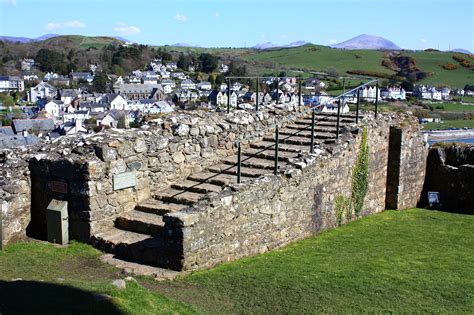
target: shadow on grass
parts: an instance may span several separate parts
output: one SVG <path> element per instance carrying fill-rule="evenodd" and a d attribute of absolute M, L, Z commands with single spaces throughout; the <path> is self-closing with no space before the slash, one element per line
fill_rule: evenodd
<path fill-rule="evenodd" d="M 9 314 L 123 314 L 112 302 L 108 296 L 86 291 L 68 286 L 42 282 L 30 281 L 16 281 L 10 282 L 0 281 L 0 314 L 4 315 Z"/>

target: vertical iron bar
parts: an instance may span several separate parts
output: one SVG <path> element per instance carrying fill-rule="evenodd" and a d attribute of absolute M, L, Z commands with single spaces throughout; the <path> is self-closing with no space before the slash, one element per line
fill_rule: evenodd
<path fill-rule="evenodd" d="M 343 78 L 343 96 L 345 93 L 345 78 Z"/>
<path fill-rule="evenodd" d="M 227 89 L 228 98 L 227 103 L 227 113 L 230 113 L 230 99 L 231 95 L 230 90 L 230 78 L 228 78 L 227 81 L 228 86 Z"/>
<path fill-rule="evenodd" d="M 298 103 L 300 107 L 302 104 L 302 81 L 300 80 L 302 80 L 300 77 L 299 82 L 299 98 Z"/>
<path fill-rule="evenodd" d="M 358 124 L 359 120 L 359 115 L 360 99 L 360 89 L 358 89 L 357 94 L 356 112 L 356 124 Z"/>
<path fill-rule="evenodd" d="M 4 250 L 3 249 L 3 222 L 2 211 L 0 208 L 0 251 Z"/>
<path fill-rule="evenodd" d="M 343 100 L 339 99 L 339 102 L 337 110 L 337 118 L 336 135 L 336 140 L 340 139 L 339 138 L 340 119 L 341 106 L 343 106 L 344 95 L 343 97 L 342 95 Z"/>
<path fill-rule="evenodd" d="M 256 111 L 260 110 L 259 109 L 259 81 L 257 77 L 256 82 Z"/>
<path fill-rule="evenodd" d="M 314 139 L 315 121 L 315 110 L 313 107 L 312 112 L 312 118 L 311 135 L 311 140 L 310 149 L 310 153 L 314 153 Z"/>
<path fill-rule="evenodd" d="M 375 106 L 375 118 L 379 117 L 378 116 L 378 98 L 379 84 L 377 79 L 376 87 L 376 91 Z"/>
<path fill-rule="evenodd" d="M 278 159 L 279 141 L 279 131 L 278 124 L 275 129 L 275 152 L 274 169 L 274 175 L 277 175 L 278 173 Z"/>
<path fill-rule="evenodd" d="M 237 170 L 237 183 L 240 184 L 241 182 L 241 143 L 242 142 L 238 141 L 238 153 Z"/>

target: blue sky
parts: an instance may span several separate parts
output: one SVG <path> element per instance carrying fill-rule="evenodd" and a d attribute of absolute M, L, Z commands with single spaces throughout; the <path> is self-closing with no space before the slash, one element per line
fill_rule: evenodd
<path fill-rule="evenodd" d="M 474 0 L 468 0 L 312 0 L 257 0 L 154 0 L 102 0 L 0 0 L 0 35 L 32 37 L 37 37 L 47 33 L 121 36 L 139 43 L 163 45 L 180 42 L 210 47 L 249 47 L 261 42 L 270 42 L 281 44 L 302 40 L 325 45 L 342 41 L 361 34 L 370 34 L 385 37 L 403 48 L 416 49 L 434 48 L 443 50 L 458 48 L 474 50 Z"/>

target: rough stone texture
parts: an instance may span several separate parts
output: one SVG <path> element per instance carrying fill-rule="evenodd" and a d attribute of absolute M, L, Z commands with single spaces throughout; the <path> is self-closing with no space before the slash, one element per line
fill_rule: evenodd
<path fill-rule="evenodd" d="M 320 155 L 306 155 L 300 163 L 303 169 L 290 171 L 284 176 L 266 176 L 244 185 L 234 185 L 221 192 L 208 195 L 208 199 L 201 201 L 194 207 L 175 213 L 164 215 L 165 226 L 164 241 L 168 258 L 177 262 L 173 267 L 185 270 L 193 270 L 210 267 L 223 262 L 264 252 L 323 230 L 337 226 L 335 199 L 339 196 L 350 197 L 352 172 L 360 147 L 361 133 L 355 135 L 345 134 L 337 145 L 322 147 Z M 369 158 L 369 187 L 361 216 L 383 211 L 385 207 L 389 138 L 390 125 L 400 125 L 401 121 L 388 115 L 376 121 L 369 119 L 365 121 L 368 132 Z M 421 187 L 423 178 L 419 177 L 406 179 L 416 183 L 405 183 L 405 176 L 409 166 L 405 164 L 406 160 L 411 161 L 416 156 L 405 152 L 414 146 L 424 146 L 421 137 L 410 135 L 419 131 L 415 126 L 406 129 L 402 144 L 403 161 L 400 178 L 401 187 L 408 186 L 399 191 L 409 194 L 399 204 L 415 204 L 419 197 L 409 189 Z M 353 213 L 345 216 L 344 222 L 356 219 Z M 412 116 L 408 118 L 410 125 L 417 126 Z M 421 163 L 415 167 L 420 173 L 425 164 Z M 413 142 L 405 147 L 405 141 Z"/>
<path fill-rule="evenodd" d="M 258 139 L 266 128 L 287 118 L 289 112 L 269 106 L 262 108 L 261 112 L 236 110 L 229 114 L 203 111 L 186 111 L 167 114 L 138 129 L 112 129 L 96 134 L 87 135 L 80 137 L 70 136 L 28 147 L 0 152 L 0 167 L 1 171 L 0 190 L 5 243 L 19 237 L 25 237 L 28 225 L 28 235 L 42 239 L 46 239 L 46 207 L 52 199 L 67 200 L 70 226 L 70 238 L 88 241 L 92 235 L 112 227 L 116 218 L 123 213 L 134 209 L 138 202 L 148 199 L 154 192 L 167 187 L 172 183 L 181 180 L 214 164 L 221 159 L 234 153 L 236 140 L 253 135 Z M 135 170 L 137 175 L 137 183 L 136 187 L 113 191 L 113 175 Z M 61 182 L 67 184 L 67 193 L 53 192 L 52 182 Z M 300 111 L 304 108 L 292 108 L 291 111 Z"/>
<path fill-rule="evenodd" d="M 420 202 L 421 206 L 428 206 L 427 193 L 431 191 L 439 192 L 441 207 L 444 211 L 474 214 L 474 200 L 473 196 L 474 188 L 474 146 L 467 146 L 459 144 L 443 147 L 434 147 L 429 150 L 426 169 L 426 176 Z"/>
<path fill-rule="evenodd" d="M 425 176 L 426 166 L 426 159 L 428 151 L 423 144 L 422 134 L 419 132 L 419 125 L 402 123 L 402 126 L 392 126 L 390 129 L 389 152 L 387 182 L 386 205 L 386 209 L 404 209 L 416 207 L 420 200 L 421 193 L 423 186 L 422 180 Z"/>

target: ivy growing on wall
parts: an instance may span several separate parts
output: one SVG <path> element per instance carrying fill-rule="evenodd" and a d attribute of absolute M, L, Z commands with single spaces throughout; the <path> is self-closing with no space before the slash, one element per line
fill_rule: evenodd
<path fill-rule="evenodd" d="M 365 197 L 368 191 L 368 174 L 369 152 L 367 140 L 367 128 L 364 128 L 362 132 L 362 138 L 360 148 L 357 159 L 352 171 L 352 190 L 351 199 L 354 212 L 356 216 L 360 216 L 363 206 Z"/>
<path fill-rule="evenodd" d="M 344 195 L 338 195 L 335 200 L 336 206 L 336 216 L 337 224 L 338 226 L 342 225 L 343 221 L 344 221 L 344 217 L 346 217 L 348 222 L 350 220 L 351 212 L 351 198 L 343 196 Z"/>

